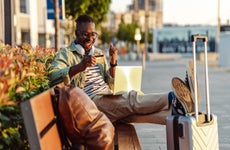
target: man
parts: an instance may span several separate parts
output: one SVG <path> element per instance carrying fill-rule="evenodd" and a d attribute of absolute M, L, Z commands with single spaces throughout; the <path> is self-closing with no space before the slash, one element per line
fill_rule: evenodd
<path fill-rule="evenodd" d="M 106 92 L 113 88 L 114 75 L 117 64 L 117 50 L 111 43 L 109 50 L 109 64 L 106 60 L 104 55 L 104 62 L 96 62 L 96 56 L 103 55 L 103 51 L 93 46 L 98 36 L 93 19 L 87 15 L 80 15 L 76 21 L 76 29 L 75 33 L 76 37 L 69 46 L 59 51 L 56 56 L 51 66 L 52 71 L 49 77 L 51 85 L 55 85 L 62 82 L 76 86 L 84 90 L 86 93 L 96 105 L 98 109 L 104 113 L 109 118 L 112 123 L 118 120 L 126 122 L 132 122 L 165 124 L 166 120 L 166 116 L 174 114 L 184 115 L 187 113 L 192 111 L 192 104 L 193 104 L 191 96 L 190 89 L 188 82 L 184 83 L 181 79 L 174 77 L 172 80 L 173 91 L 162 93 L 154 93 L 138 95 L 137 91 L 132 91 L 118 95 L 105 95 L 99 94 L 101 91 Z"/>

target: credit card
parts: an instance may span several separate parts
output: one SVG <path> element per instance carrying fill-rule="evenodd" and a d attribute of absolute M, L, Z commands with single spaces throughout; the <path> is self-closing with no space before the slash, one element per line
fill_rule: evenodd
<path fill-rule="evenodd" d="M 96 59 L 96 62 L 99 63 L 103 63 L 104 61 L 104 55 L 95 55 Z"/>

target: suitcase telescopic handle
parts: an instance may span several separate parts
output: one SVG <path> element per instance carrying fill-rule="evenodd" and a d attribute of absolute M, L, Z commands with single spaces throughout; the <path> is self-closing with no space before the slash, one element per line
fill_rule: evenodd
<path fill-rule="evenodd" d="M 197 73 L 196 64 L 196 42 L 198 39 L 202 39 L 204 43 L 204 62 L 205 78 L 205 82 L 206 98 L 206 106 L 207 122 L 211 121 L 210 120 L 210 108 L 209 91 L 209 87 L 208 70 L 207 53 L 207 47 L 208 37 L 203 35 L 198 34 L 190 36 L 193 43 L 193 61 L 194 73 L 193 71 L 194 79 L 194 87 L 195 103 L 195 115 L 197 123 L 199 121 L 198 114 L 198 102 L 197 85 L 198 81 L 197 83 L 196 71 Z"/>
<path fill-rule="evenodd" d="M 197 34 L 196 35 L 192 35 L 191 40 L 192 38 L 192 42 L 196 42 L 198 38 L 199 39 L 202 39 L 204 43 L 205 42 L 208 42 L 208 37 L 203 35 Z"/>

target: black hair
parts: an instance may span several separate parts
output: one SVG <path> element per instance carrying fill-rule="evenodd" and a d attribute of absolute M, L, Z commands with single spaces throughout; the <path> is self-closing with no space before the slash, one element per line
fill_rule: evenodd
<path fill-rule="evenodd" d="M 79 17 L 75 20 L 76 23 L 76 27 L 75 34 L 77 37 L 77 30 L 79 30 L 79 28 L 78 28 L 81 23 L 91 23 L 89 22 L 95 23 L 93 19 L 93 18 L 88 15 L 84 14 L 84 15 L 77 16 Z"/>
<path fill-rule="evenodd" d="M 79 17 L 75 20 L 76 24 L 84 23 L 89 22 L 93 22 L 94 24 L 94 22 L 93 18 L 88 15 L 84 15 L 86 14 L 82 15 L 78 16 Z"/>

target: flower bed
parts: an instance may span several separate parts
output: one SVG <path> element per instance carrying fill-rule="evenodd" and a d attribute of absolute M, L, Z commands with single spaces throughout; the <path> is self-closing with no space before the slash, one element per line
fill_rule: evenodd
<path fill-rule="evenodd" d="M 29 149 L 29 145 L 27 139 L 25 130 L 23 126 L 23 122 L 22 117 L 20 111 L 19 103 L 28 99 L 36 95 L 49 88 L 48 81 L 48 72 L 49 66 L 55 54 L 54 48 L 46 48 L 38 46 L 34 48 L 28 44 L 24 44 L 20 47 L 13 47 L 0 43 L 0 149 Z"/>

